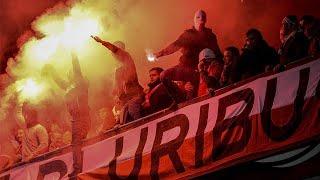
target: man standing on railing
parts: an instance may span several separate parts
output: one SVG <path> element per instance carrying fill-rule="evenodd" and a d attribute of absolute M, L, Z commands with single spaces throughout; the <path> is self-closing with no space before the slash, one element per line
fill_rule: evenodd
<path fill-rule="evenodd" d="M 81 152 L 82 140 L 86 138 L 90 128 L 91 121 L 89 111 L 90 111 L 88 99 L 88 93 L 89 83 L 87 79 L 83 75 L 81 70 L 79 61 L 76 55 L 72 53 L 72 71 L 69 72 L 68 77 L 68 81 L 66 81 L 59 77 L 59 76 L 52 66 L 48 65 L 44 66 L 43 72 L 48 73 L 52 76 L 53 80 L 57 83 L 58 86 L 66 92 L 65 99 L 66 103 L 69 113 L 72 117 L 72 123 L 71 121 L 72 129 L 72 137 L 73 159 L 73 172 L 69 176 L 74 179 L 76 175 L 82 171 L 82 154 Z"/>
<path fill-rule="evenodd" d="M 212 30 L 206 27 L 207 17 L 206 13 L 202 10 L 200 10 L 195 13 L 194 20 L 194 26 L 190 29 L 186 30 L 180 35 L 178 39 L 165 48 L 155 54 L 156 58 L 169 55 L 181 50 L 182 55 L 179 60 L 180 61 L 178 65 L 163 72 L 161 79 L 168 79 L 172 80 L 177 81 L 191 82 L 195 89 L 195 96 L 198 86 L 199 80 L 198 73 L 196 73 L 199 60 L 198 56 L 201 50 L 208 48 L 212 49 L 218 58 L 222 59 L 222 54 L 218 45 L 216 35 L 212 31 Z"/>
<path fill-rule="evenodd" d="M 126 110 L 128 119 L 124 119 L 124 121 L 130 121 L 135 120 L 141 117 L 141 113 L 140 112 L 141 108 L 141 104 L 143 101 L 143 89 L 139 83 L 136 70 L 135 64 L 131 56 L 125 49 L 125 45 L 123 42 L 119 41 L 114 42 L 113 44 L 107 41 L 105 41 L 96 36 L 91 37 L 99 43 L 100 43 L 109 50 L 111 51 L 116 60 L 120 62 L 121 66 L 116 69 L 115 76 L 115 83 L 113 93 L 121 102 L 120 104 L 124 105 Z"/>

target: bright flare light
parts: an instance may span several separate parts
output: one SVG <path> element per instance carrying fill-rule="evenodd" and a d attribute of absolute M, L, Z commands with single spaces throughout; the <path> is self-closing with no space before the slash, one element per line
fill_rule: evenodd
<path fill-rule="evenodd" d="M 35 43 L 32 50 L 33 50 L 34 54 L 38 60 L 47 60 L 55 53 L 58 46 L 58 39 L 54 37 L 48 37 L 50 38 L 45 38 L 38 41 L 38 43 Z"/>
<path fill-rule="evenodd" d="M 17 90 L 20 91 L 21 91 L 21 95 L 25 98 L 27 99 L 30 98 L 35 98 L 40 94 L 42 90 L 42 86 L 41 86 L 38 84 L 32 79 L 29 79 L 25 80 L 21 86 L 18 86 Z"/>
<path fill-rule="evenodd" d="M 148 49 L 146 49 L 146 55 L 147 53 L 146 57 L 147 55 L 147 59 L 149 62 L 153 62 L 156 61 L 157 58 L 155 56 L 152 52 L 152 50 Z"/>
<path fill-rule="evenodd" d="M 59 19 L 55 19 L 53 20 L 49 17 L 43 18 L 36 23 L 38 31 L 45 35 L 42 39 L 36 39 L 30 43 L 31 51 L 27 54 L 29 55 L 28 59 L 37 60 L 43 62 L 49 61 L 58 57 L 62 57 L 66 52 L 76 51 L 82 53 L 87 50 L 90 42 L 92 41 L 90 35 L 98 35 L 101 31 L 102 27 L 99 21 L 95 15 L 87 13 L 76 9 L 72 9 L 69 16 Z"/>
<path fill-rule="evenodd" d="M 153 62 L 156 60 L 155 56 L 152 54 L 151 54 L 147 55 L 147 57 L 148 61 Z"/>
<path fill-rule="evenodd" d="M 91 35 L 97 35 L 99 32 L 99 22 L 94 19 L 88 19 L 90 18 L 84 19 L 80 19 L 70 17 L 70 18 L 66 19 L 64 23 L 64 32 L 61 34 L 60 39 L 64 47 L 71 49 L 78 49 L 82 47 L 90 38 Z"/>

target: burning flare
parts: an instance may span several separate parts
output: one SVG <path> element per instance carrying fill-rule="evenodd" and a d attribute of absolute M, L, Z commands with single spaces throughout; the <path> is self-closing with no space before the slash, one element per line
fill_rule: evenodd
<path fill-rule="evenodd" d="M 152 50 L 148 49 L 144 50 L 146 51 L 147 60 L 150 62 L 153 62 L 157 60 L 157 59 L 153 53 Z"/>
<path fill-rule="evenodd" d="M 77 7 L 73 7 L 70 11 L 70 13 L 68 16 L 55 19 L 49 16 L 45 16 L 37 21 L 36 20 L 35 26 L 36 30 L 43 34 L 44 37 L 40 39 L 35 38 L 28 42 L 28 46 L 25 47 L 28 53 L 28 59 L 36 60 L 40 62 L 47 62 L 52 60 L 50 59 L 57 59 L 57 57 L 61 58 L 67 51 L 75 51 L 83 53 L 81 54 L 87 53 L 89 45 L 91 35 L 97 35 L 101 32 L 102 26 L 98 18 L 93 14 L 84 10 L 78 9 Z"/>
<path fill-rule="evenodd" d="M 30 79 L 20 80 L 23 82 L 18 83 L 17 87 L 17 91 L 21 93 L 19 94 L 25 99 L 35 98 L 38 97 L 41 92 L 42 92 L 43 88 L 42 86 L 33 80 L 34 79 L 28 78 Z"/>

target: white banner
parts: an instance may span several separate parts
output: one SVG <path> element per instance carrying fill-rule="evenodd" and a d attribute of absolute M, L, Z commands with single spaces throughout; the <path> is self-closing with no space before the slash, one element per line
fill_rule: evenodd
<path fill-rule="evenodd" d="M 176 111 L 157 118 L 149 118 L 129 124 L 129 128 L 125 128 L 118 130 L 121 133 L 114 135 L 106 135 L 106 139 L 93 143 L 89 143 L 82 148 L 83 154 L 83 173 L 90 172 L 102 167 L 107 167 L 114 163 L 118 165 L 131 161 L 130 165 L 124 167 L 131 169 L 125 172 L 120 170 L 113 170 L 120 176 L 127 176 L 133 168 L 137 166 L 137 175 L 146 175 L 155 172 L 160 174 L 163 162 L 158 162 L 159 158 L 155 158 L 153 154 L 161 156 L 165 153 L 164 146 L 175 147 L 171 144 L 180 147 L 185 140 L 192 139 L 201 134 L 205 135 L 213 131 L 217 125 L 218 119 L 223 115 L 222 120 L 240 116 L 248 110 L 246 117 L 250 117 L 260 115 L 266 105 L 267 99 L 267 84 L 276 83 L 275 95 L 273 100 L 272 109 L 279 109 L 293 104 L 298 95 L 298 88 L 303 89 L 303 83 L 301 79 L 306 78 L 307 84 L 304 96 L 305 100 L 315 96 L 317 86 L 319 86 L 320 74 L 320 61 L 316 60 L 281 73 L 259 78 L 253 81 L 219 95 L 194 103 L 187 105 Z M 10 170 L 1 174 L 0 178 L 9 179 L 65 179 L 72 170 L 72 151 L 46 160 L 27 164 Z M 186 157 L 182 157 L 183 151 L 179 149 L 179 154 L 182 164 L 170 164 L 176 162 L 165 163 L 176 173 L 182 173 L 197 166 L 197 162 L 191 161 Z M 231 95 L 236 96 L 238 92 L 245 97 L 238 102 L 232 103 L 226 102 Z M 140 155 L 151 159 L 145 160 L 139 164 L 134 159 Z M 206 109 L 206 121 L 202 128 L 200 123 L 201 117 Z M 168 151 L 169 159 L 175 159 L 177 155 Z M 270 141 L 261 142 L 261 147 L 267 146 Z M 201 154 L 200 159 L 204 161 L 205 154 Z M 277 142 L 276 135 L 270 138 Z M 163 125 L 168 120 L 172 123 Z M 109 176 L 113 171 L 109 169 Z M 199 150 L 189 149 L 193 152 Z M 166 127 L 172 124 L 171 128 Z M 226 108 L 222 108 L 224 104 Z"/>

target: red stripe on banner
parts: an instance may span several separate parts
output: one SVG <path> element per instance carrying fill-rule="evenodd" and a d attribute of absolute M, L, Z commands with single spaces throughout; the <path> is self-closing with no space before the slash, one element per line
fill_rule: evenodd
<path fill-rule="evenodd" d="M 312 98 L 305 101 L 305 104 L 302 109 L 303 115 L 303 120 L 293 134 L 289 137 L 281 141 L 272 140 L 265 132 L 262 127 L 260 115 L 255 115 L 250 117 L 249 120 L 252 124 L 252 129 L 249 141 L 246 146 L 242 147 L 239 152 L 235 152 L 227 155 L 219 154 L 223 157 L 222 159 L 218 157 L 212 158 L 212 154 L 213 144 L 212 132 L 204 134 L 203 153 L 203 158 L 198 158 L 203 159 L 203 163 L 202 167 L 196 167 L 196 162 L 194 158 L 196 153 L 196 138 L 191 138 L 184 141 L 178 150 L 178 155 L 182 162 L 185 171 L 181 173 L 178 173 L 173 163 L 177 163 L 167 155 L 160 157 L 158 175 L 159 173 L 159 178 L 181 178 L 192 177 L 219 170 L 242 162 L 246 162 L 273 154 L 315 139 L 320 138 L 319 133 L 320 127 L 318 110 L 320 109 L 320 103 L 319 99 Z M 272 110 L 272 120 L 275 125 L 280 127 L 288 123 L 288 119 L 293 113 L 293 105 L 289 105 L 287 106 Z M 108 175 L 108 167 L 104 167 L 85 174 L 79 175 L 80 179 L 104 178 L 111 179 Z M 139 174 L 139 178 L 150 178 L 150 171 L 152 162 L 151 155 L 149 154 L 143 156 L 141 170 Z M 117 170 L 116 171 L 119 177 L 127 177 L 134 165 L 134 160 L 130 159 L 117 165 Z M 244 130 L 239 127 L 232 129 L 232 135 L 226 136 L 225 133 L 221 133 L 221 141 L 228 137 L 228 145 L 239 141 L 239 137 L 243 136 Z M 228 149 L 228 146 L 223 147 Z M 288 117 L 286 118 L 279 118 L 281 117 Z"/>

